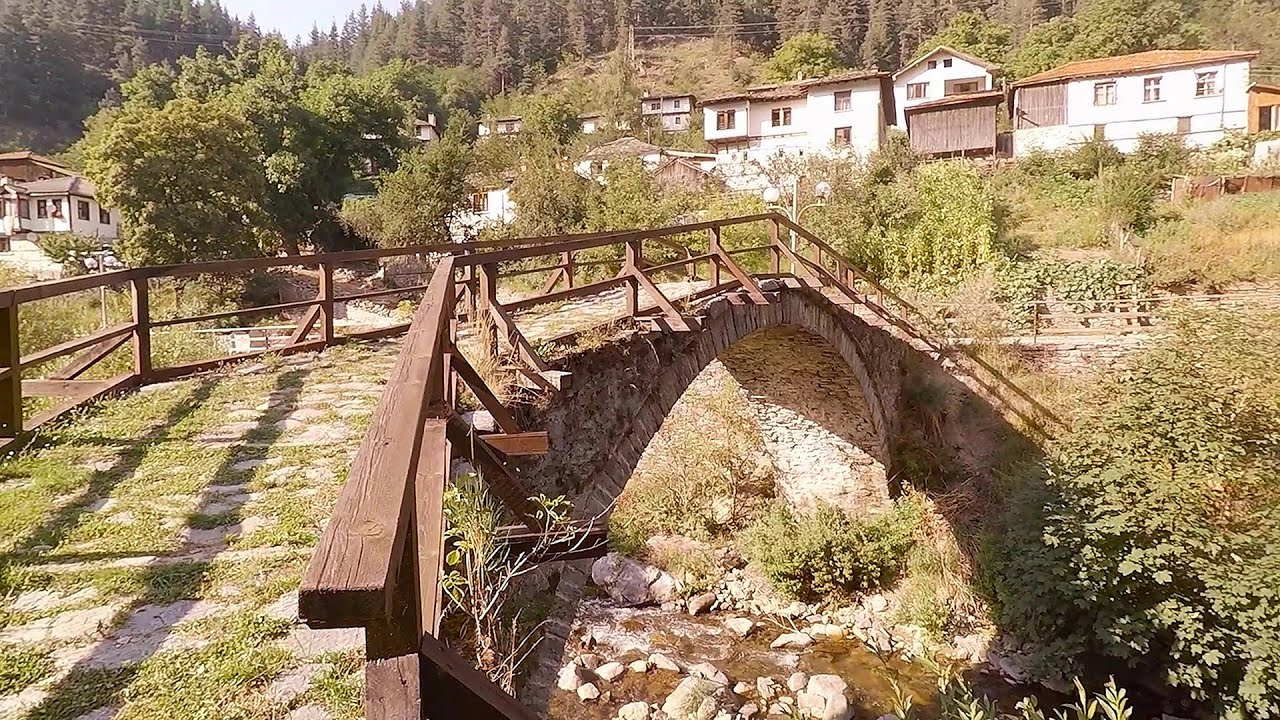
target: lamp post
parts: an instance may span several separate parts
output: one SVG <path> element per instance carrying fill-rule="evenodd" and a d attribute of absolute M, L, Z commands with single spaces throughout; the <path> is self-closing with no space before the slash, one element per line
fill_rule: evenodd
<path fill-rule="evenodd" d="M 799 204 L 799 178 L 793 175 L 790 179 L 790 207 L 781 205 L 782 193 L 777 187 L 771 186 L 764 189 L 762 196 L 767 205 L 766 209 L 780 212 L 787 216 L 793 223 L 798 225 L 803 214 L 808 210 L 825 206 L 832 193 L 832 186 L 826 181 L 820 181 L 815 185 L 814 192 L 817 200 L 802 207 Z M 790 234 L 792 252 L 797 250 L 797 233 L 791 229 Z"/>

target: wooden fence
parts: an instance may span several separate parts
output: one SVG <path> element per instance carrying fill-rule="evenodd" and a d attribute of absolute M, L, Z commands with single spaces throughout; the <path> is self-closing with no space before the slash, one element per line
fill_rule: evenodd
<path fill-rule="evenodd" d="M 144 268 L 0 291 L 0 345 L 7 360 L 0 381 L 4 435 L 11 438 L 101 394 L 143 383 L 170 379 L 261 354 L 251 353 L 173 367 L 153 368 L 150 344 L 153 329 L 257 313 L 305 312 L 283 353 L 315 349 L 352 338 L 408 335 L 299 590 L 299 616 L 314 628 L 364 628 L 366 633 L 366 715 L 370 718 L 534 718 L 533 714 L 439 640 L 445 525 L 443 501 L 453 459 L 463 456 L 475 467 L 514 523 L 500 531 L 514 552 L 537 551 L 539 562 L 603 554 L 607 530 L 598 523 L 545 527 L 529 487 L 507 462 L 510 457 L 546 453 L 547 434 L 524 428 L 457 347 L 459 320 L 487 316 L 492 322 L 479 323 L 482 349 L 492 353 L 502 336 L 517 358 L 518 372 L 532 384 L 554 392 L 561 381 L 517 326 L 514 313 L 528 307 L 622 289 L 627 317 L 673 333 L 698 329 L 699 319 L 682 309 L 691 301 L 729 291 L 739 291 L 746 302 L 770 303 L 757 282 L 768 278 L 819 291 L 851 309 L 864 308 L 938 357 L 958 358 L 971 351 L 940 341 L 925 332 L 929 318 L 810 232 L 773 212 L 644 231 L 627 231 L 484 243 Z M 148 309 L 148 283 L 151 279 L 302 265 L 319 267 L 321 280 L 316 299 L 161 321 L 153 319 Z M 25 356 L 19 352 L 17 318 L 23 304 L 105 285 L 128 284 L 133 298 L 131 322 Z M 439 263 L 426 286 L 341 295 L 334 291 L 333 268 L 344 263 L 414 253 L 439 254 Z M 339 337 L 333 328 L 334 303 L 406 292 L 424 293 L 411 323 Z M 1058 418 L 978 356 L 967 355 L 970 376 L 1030 422 L 1055 424 Z M 81 381 L 79 375 L 128 342 L 134 351 L 132 372 L 106 381 Z M 535 297 L 500 303 L 499 280 L 534 273 L 549 273 Z M 465 420 L 455 400 L 464 386 L 494 418 L 499 431 L 483 434 Z M 23 426 L 22 397 L 56 390 L 71 398 Z M 678 297 L 664 295 L 657 278 L 669 273 L 706 279 L 705 286 Z M 51 380 L 22 383 L 22 368 L 73 355 L 74 359 Z M 756 245 L 729 247 L 728 236 L 748 229 Z M 779 237 L 785 228 L 803 245 L 796 251 Z"/>

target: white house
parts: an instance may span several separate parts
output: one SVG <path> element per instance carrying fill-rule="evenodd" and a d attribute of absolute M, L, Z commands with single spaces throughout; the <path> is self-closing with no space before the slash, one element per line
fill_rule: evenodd
<path fill-rule="evenodd" d="M 426 143 L 434 142 L 439 140 L 441 136 L 435 113 L 430 113 L 424 118 L 415 119 L 413 139 Z"/>
<path fill-rule="evenodd" d="M 655 172 L 670 160 L 679 160 L 693 172 L 710 173 L 716 166 L 716 156 L 712 154 L 678 150 L 662 147 L 645 142 L 633 137 L 624 137 L 593 148 L 584 154 L 574 165 L 575 172 L 583 178 L 601 181 L 611 163 L 632 159 L 638 160 L 647 171 Z"/>
<path fill-rule="evenodd" d="M 469 178 L 469 183 L 476 189 L 470 196 L 468 209 L 455 220 L 453 234 L 458 240 L 464 240 L 487 228 L 509 224 L 515 220 L 516 204 L 510 199 L 510 186 L 516 177 L 514 172 L 508 172 L 498 179 L 475 176 Z"/>
<path fill-rule="evenodd" d="M 1257 52 L 1225 50 L 1158 50 L 1124 56 L 1073 62 L 1014 83 L 1014 155 L 1020 157 L 1036 150 L 1054 151 L 1073 147 L 1091 139 L 1105 139 L 1122 151 L 1132 152 L 1142 134 L 1178 134 L 1188 145 L 1207 146 L 1221 139 L 1228 131 L 1248 128 L 1250 62 L 1257 56 Z"/>
<path fill-rule="evenodd" d="M 579 115 L 579 122 L 581 134 L 594 134 L 602 129 L 603 121 L 603 116 L 599 113 L 584 113 Z"/>
<path fill-rule="evenodd" d="M 61 266 L 46 256 L 40 246 L 40 236 L 52 233 L 68 233 L 95 240 L 108 247 L 119 237 L 120 212 L 101 207 L 97 201 L 94 186 L 82 176 L 61 173 L 71 172 L 58 165 L 58 171 L 47 173 L 61 176 L 25 182 L 8 177 L 0 177 L 0 262 L 16 266 L 41 277 L 55 277 L 61 274 Z"/>
<path fill-rule="evenodd" d="M 901 128 L 907 128 L 906 114 L 908 108 L 960 95 L 988 92 L 995 89 L 995 79 L 998 67 L 981 59 L 945 46 L 940 46 L 897 71 L 893 76 L 895 106 L 897 110 L 896 123 Z"/>
<path fill-rule="evenodd" d="M 779 155 L 802 156 L 806 154 L 853 153 L 864 156 L 876 150 L 882 143 L 895 114 L 889 74 L 872 71 L 851 71 L 819 79 L 754 87 L 738 93 L 704 100 L 701 104 L 704 112 L 704 137 L 716 150 L 720 168 L 730 186 L 736 189 L 747 189 L 754 186 L 760 172 L 749 168 L 768 164 Z"/>
<path fill-rule="evenodd" d="M 522 127 L 522 118 L 519 116 L 508 116 L 486 121 L 482 121 L 478 124 L 477 131 L 478 137 L 486 137 L 494 135 L 511 135 L 518 134 Z"/>
<path fill-rule="evenodd" d="M 659 120 L 663 129 L 668 132 L 681 132 L 687 130 L 692 122 L 693 112 L 696 105 L 696 97 L 690 94 L 646 94 L 641 100 L 641 113 L 642 119 L 655 118 Z"/>

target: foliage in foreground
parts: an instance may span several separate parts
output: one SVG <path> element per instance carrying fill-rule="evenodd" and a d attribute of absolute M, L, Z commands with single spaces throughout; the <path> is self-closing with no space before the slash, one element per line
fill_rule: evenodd
<path fill-rule="evenodd" d="M 1076 695 L 1073 702 L 1047 712 L 1039 706 L 1039 702 L 1035 696 L 1024 697 L 1016 706 L 1017 714 L 1002 713 L 992 699 L 985 695 L 978 697 L 964 680 L 945 673 L 938 677 L 939 705 L 938 720 L 1045 720 L 1051 717 L 1057 720 L 1093 720 L 1101 718 L 1108 720 L 1127 720 L 1134 714 L 1126 690 L 1118 687 L 1113 679 L 1109 679 L 1102 691 L 1095 694 L 1092 698 L 1078 679 L 1074 681 Z M 920 720 L 921 716 L 911 696 L 902 691 L 895 681 L 892 711 L 889 716 L 902 720 Z"/>
<path fill-rule="evenodd" d="M 1013 502 L 1007 530 L 993 546 L 995 591 L 1002 625 L 1039 645 L 1043 668 L 1077 670 L 1085 657 L 1101 654 L 1125 661 L 1226 712 L 1268 719 L 1280 711 L 1280 551 L 1280 365 L 1280 313 L 1256 314 L 1222 311 L 1186 313 L 1172 321 L 1172 334 L 1138 360 L 1126 376 L 1104 389 L 1112 400 L 1065 437 L 1047 464 L 1044 483 L 1035 483 Z"/>
<path fill-rule="evenodd" d="M 833 506 L 821 506 L 812 514 L 796 517 L 780 504 L 744 532 L 743 540 L 748 558 L 758 565 L 776 588 L 789 596 L 808 601 L 875 590 L 893 583 L 905 566 L 907 555 L 918 537 L 924 508 L 919 498 L 907 498 L 896 502 L 892 511 L 867 518 L 851 518 Z"/>

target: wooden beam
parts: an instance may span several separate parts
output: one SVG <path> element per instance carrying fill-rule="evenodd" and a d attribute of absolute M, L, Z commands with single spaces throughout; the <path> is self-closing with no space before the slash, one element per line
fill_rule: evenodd
<path fill-rule="evenodd" d="M 71 398 L 32 417 L 27 424 L 27 430 L 34 430 L 59 418 L 63 415 L 77 409 L 81 406 L 94 401 L 112 393 L 127 390 L 140 384 L 140 377 L 130 373 L 118 376 L 102 383 L 76 397 Z"/>
<path fill-rule="evenodd" d="M 334 265 L 327 262 L 322 262 L 319 267 L 320 271 L 319 296 L 319 307 L 322 326 L 322 337 L 327 345 L 334 343 L 335 303 L 336 291 L 334 281 Z"/>
<path fill-rule="evenodd" d="M 92 393 L 109 384 L 110 380 L 85 380 L 36 379 L 22 381 L 23 394 L 39 397 L 77 397 Z"/>
<path fill-rule="evenodd" d="M 258 358 L 268 354 L 289 355 L 304 352 L 323 350 L 325 344 L 323 340 L 313 340 L 289 346 L 234 355 L 226 357 L 171 366 L 152 370 L 148 380 L 156 382 L 164 382 L 217 369 L 226 365 Z"/>
<path fill-rule="evenodd" d="M 84 338 L 73 339 L 31 354 L 22 358 L 20 362 L 23 367 L 29 367 L 42 364 L 56 358 L 75 353 L 113 338 L 128 335 L 134 332 L 135 326 L 132 322 L 112 327 Z"/>
<path fill-rule="evenodd" d="M 417 616 L 420 623 L 419 634 L 437 634 L 443 610 L 441 580 L 443 575 L 445 518 L 444 513 L 444 497 L 450 474 L 452 455 L 447 435 L 447 420 L 434 418 L 425 422 L 413 490 L 414 500 L 414 521 L 418 601 Z"/>
<path fill-rule="evenodd" d="M 633 275 L 638 285 L 642 286 L 664 313 L 667 320 L 673 330 L 684 332 L 691 331 L 696 324 L 691 318 L 685 318 L 674 305 L 648 277 L 643 272 L 636 271 Z"/>
<path fill-rule="evenodd" d="M 85 351 L 72 362 L 50 377 L 50 379 L 73 380 L 89 370 L 93 366 L 130 341 L 130 336 L 124 335 L 103 342 Z"/>
<path fill-rule="evenodd" d="M 422 702 L 420 657 L 417 651 L 396 657 L 370 660 L 365 663 L 365 716 L 367 720 L 422 720 Z"/>
<path fill-rule="evenodd" d="M 494 494 L 512 513 L 519 521 L 531 530 L 538 529 L 537 513 L 541 507 L 531 499 L 534 494 L 524 481 L 513 472 L 472 426 L 456 414 L 450 414 L 448 426 L 448 437 L 456 453 L 470 461 Z"/>
<path fill-rule="evenodd" d="M 0 364 L 6 367 L 7 371 L 0 380 L 0 437 L 17 438 L 23 432 L 23 400 L 22 396 L 20 348 L 18 315 L 20 310 L 18 304 L 0 308 Z"/>
<path fill-rule="evenodd" d="M 481 435 L 481 439 L 492 448 L 505 456 L 512 457 L 539 456 L 548 454 L 550 450 L 547 432 L 524 432 L 522 433 L 507 433 L 485 434 Z"/>
<path fill-rule="evenodd" d="M 521 429 L 514 417 L 495 395 L 484 380 L 474 368 L 461 353 L 455 352 L 452 359 L 453 367 L 464 382 L 484 408 L 493 416 L 496 423 L 505 433 L 512 434 L 520 433 Z"/>
<path fill-rule="evenodd" d="M 769 301 L 764 296 L 751 278 L 721 247 L 716 253 L 717 258 L 741 285 L 756 305 L 767 305 Z"/>
<path fill-rule="evenodd" d="M 132 336 L 134 353 L 133 362 L 134 373 L 142 383 L 150 380 L 153 370 L 153 362 L 151 340 L 152 321 L 149 306 L 149 280 L 143 276 L 130 280 L 131 291 L 133 326 Z"/>
<path fill-rule="evenodd" d="M 296 345 L 304 341 L 310 334 L 319 320 L 323 311 L 319 305 L 310 308 L 300 320 L 298 324 L 289 338 L 288 345 Z"/>
<path fill-rule="evenodd" d="M 435 637 L 428 636 L 423 639 L 421 650 L 421 669 L 422 707 L 425 717 L 436 720 L 538 720 L 537 714 L 504 692 L 485 675 L 472 666 L 470 662 L 446 646 Z"/>
<path fill-rule="evenodd" d="M 548 371 L 550 368 L 517 326 L 512 316 L 497 303 L 493 303 L 488 307 L 498 329 L 505 333 L 511 346 L 516 349 L 523 361 L 531 368 L 540 373 Z"/>

